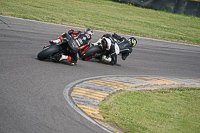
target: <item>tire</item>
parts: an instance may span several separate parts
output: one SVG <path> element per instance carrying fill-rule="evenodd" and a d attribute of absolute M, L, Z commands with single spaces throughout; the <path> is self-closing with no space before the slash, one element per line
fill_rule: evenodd
<path fill-rule="evenodd" d="M 100 50 L 99 46 L 91 46 L 93 47 L 89 47 L 84 53 L 82 57 L 82 60 L 87 60 L 91 59 L 94 54 L 97 53 L 101 52 L 101 48 Z"/>
<path fill-rule="evenodd" d="M 44 60 L 51 56 L 52 55 L 53 55 L 59 52 L 59 47 L 56 45 L 49 45 L 51 46 L 47 46 L 47 48 L 46 48 L 40 52 L 38 53 L 37 58 L 40 60 Z"/>

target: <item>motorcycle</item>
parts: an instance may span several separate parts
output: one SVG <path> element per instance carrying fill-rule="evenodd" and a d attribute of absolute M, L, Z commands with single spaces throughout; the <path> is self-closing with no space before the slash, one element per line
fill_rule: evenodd
<path fill-rule="evenodd" d="M 71 50 L 75 51 L 73 52 L 78 52 L 79 48 L 77 44 L 75 42 L 70 35 L 67 35 L 67 37 L 63 39 L 63 41 L 61 43 L 57 44 L 51 44 L 47 46 L 44 46 L 44 47 L 41 52 L 38 53 L 37 58 L 40 60 L 44 60 L 48 59 L 53 60 L 54 56 L 54 55 L 59 54 L 61 54 L 66 53 L 64 54 L 70 53 Z"/>
<path fill-rule="evenodd" d="M 105 53 L 106 53 L 105 48 L 104 49 L 101 43 L 96 43 L 94 46 L 94 44 L 90 46 L 90 47 L 85 50 L 81 58 L 83 60 L 89 60 L 93 58 L 98 59 L 102 59 L 102 57 L 106 58 Z M 120 50 L 118 45 L 116 43 L 115 46 L 115 53 L 118 54 L 119 54 Z"/>
<path fill-rule="evenodd" d="M 83 60 L 87 60 L 85 61 L 92 59 L 92 58 L 96 58 L 100 56 L 100 55 L 103 51 L 103 47 L 100 45 L 93 45 L 95 46 L 91 46 L 84 51 L 81 58 Z"/>

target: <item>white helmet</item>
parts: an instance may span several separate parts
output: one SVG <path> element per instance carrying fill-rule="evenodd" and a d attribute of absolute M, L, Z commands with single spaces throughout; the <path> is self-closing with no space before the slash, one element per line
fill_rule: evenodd
<path fill-rule="evenodd" d="M 111 40 L 107 38 L 103 37 L 105 38 L 102 38 L 101 43 L 103 47 L 104 50 L 110 50 L 111 44 Z"/>

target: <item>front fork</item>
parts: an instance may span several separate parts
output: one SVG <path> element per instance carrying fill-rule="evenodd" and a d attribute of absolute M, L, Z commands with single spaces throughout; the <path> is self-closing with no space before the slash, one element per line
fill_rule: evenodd
<path fill-rule="evenodd" d="M 84 53 L 84 52 L 91 46 L 87 44 L 85 45 L 84 45 L 80 47 L 79 48 L 80 52 L 79 50 L 79 56 L 82 57 Z"/>

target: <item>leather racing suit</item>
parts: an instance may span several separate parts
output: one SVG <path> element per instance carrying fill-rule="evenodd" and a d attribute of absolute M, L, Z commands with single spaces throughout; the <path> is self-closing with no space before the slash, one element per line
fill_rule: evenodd
<path fill-rule="evenodd" d="M 50 41 L 49 40 L 50 44 L 54 44 L 62 42 L 64 38 L 65 39 L 68 35 L 72 35 L 71 36 L 73 40 L 73 43 L 76 43 L 78 45 L 79 49 L 78 53 L 81 58 L 83 51 L 84 51 L 89 47 L 91 43 L 90 41 L 93 36 L 93 32 L 89 27 L 85 32 L 79 31 L 78 31 L 71 29 L 67 32 L 69 33 L 64 33 L 55 40 Z M 62 55 L 56 55 L 55 54 L 54 61 L 59 62 L 66 63 L 71 62 L 72 64 L 77 63 L 77 52 L 76 52 L 72 50 L 71 50 L 70 54 L 66 55 L 65 53 Z M 87 30 L 89 29 L 90 31 L 88 32 Z M 92 33 L 90 32 L 91 30 L 92 32 Z"/>
<path fill-rule="evenodd" d="M 116 39 L 117 40 L 117 44 L 118 44 L 120 51 L 121 56 L 122 54 L 122 60 L 125 60 L 127 57 L 132 51 L 132 44 L 124 37 L 119 36 L 119 35 L 115 33 L 111 35 L 113 36 L 112 37 Z"/>

